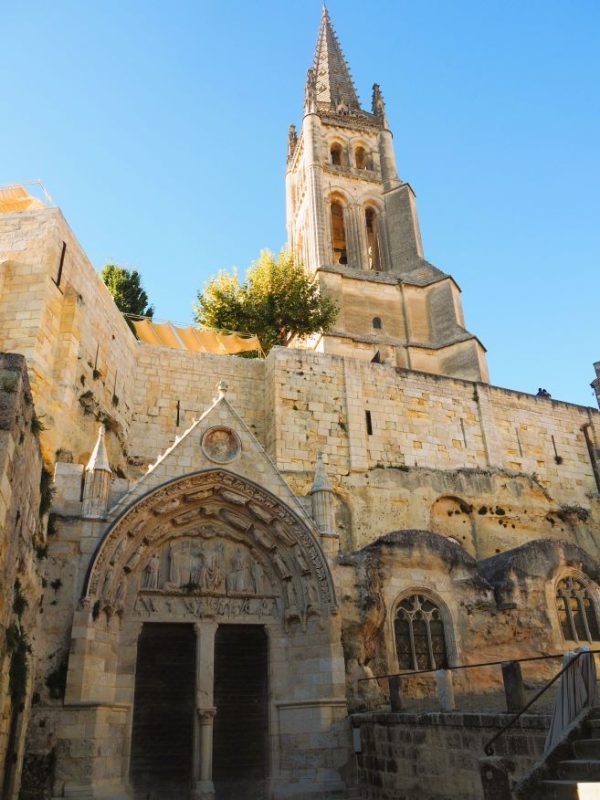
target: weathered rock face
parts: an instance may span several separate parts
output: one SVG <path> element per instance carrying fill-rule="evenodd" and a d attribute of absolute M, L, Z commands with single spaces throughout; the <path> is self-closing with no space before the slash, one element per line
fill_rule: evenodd
<path fill-rule="evenodd" d="M 0 587 L 0 662 L 1 666 L 0 705 L 0 759 L 3 797 L 11 797 L 18 791 L 33 690 L 35 662 L 39 653 L 37 635 L 39 620 L 38 606 L 41 593 L 40 564 L 45 555 L 45 516 L 48 510 L 50 482 L 45 478 L 42 482 L 42 465 L 37 432 L 37 424 L 24 358 L 15 354 L 0 354 Z"/>

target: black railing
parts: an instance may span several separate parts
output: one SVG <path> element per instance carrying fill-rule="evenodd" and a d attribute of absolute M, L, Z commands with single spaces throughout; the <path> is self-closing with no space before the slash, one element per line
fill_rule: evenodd
<path fill-rule="evenodd" d="M 539 691 L 535 695 L 525 706 L 516 713 L 514 717 L 501 728 L 484 746 L 484 752 L 489 756 L 494 755 L 493 743 L 509 729 L 513 726 L 516 721 L 555 683 L 566 671 L 573 667 L 581 656 L 585 654 L 593 655 L 600 653 L 600 650 L 581 650 Z"/>
<path fill-rule="evenodd" d="M 570 668 L 576 663 L 580 656 L 586 654 L 595 655 L 600 654 L 600 650 L 582 650 L 535 694 L 533 698 L 520 708 L 508 722 L 485 744 L 484 749 L 486 755 L 491 756 L 494 752 L 493 745 L 496 740 L 512 727 L 519 718 Z M 443 671 L 452 671 L 497 666 L 503 666 L 504 689 L 508 700 L 510 694 L 514 698 L 515 694 L 507 684 L 507 677 L 509 670 L 505 671 L 504 667 L 518 664 L 564 658 L 564 653 L 517 659 L 508 659 L 472 664 L 465 664 L 446 667 Z M 399 691 L 399 682 L 403 678 L 419 675 L 437 673 L 439 669 L 424 669 L 359 678 L 359 682 L 386 679 L 390 682 L 390 697 L 393 711 L 395 703 L 392 695 L 394 691 Z M 397 702 L 399 708 L 399 700 Z"/>
<path fill-rule="evenodd" d="M 518 659 L 504 659 L 495 661 L 472 664 L 466 664 L 433 669 L 419 670 L 413 670 L 396 673 L 392 673 L 366 677 L 358 679 L 358 682 L 394 678 L 412 677 L 416 675 L 427 674 L 433 674 L 441 669 L 448 671 L 455 671 L 459 670 L 483 667 L 498 666 L 509 663 L 522 663 L 559 658 L 563 658 L 565 654 L 556 654 Z M 600 653 L 600 650 L 596 651 L 581 651 L 583 652 Z"/>

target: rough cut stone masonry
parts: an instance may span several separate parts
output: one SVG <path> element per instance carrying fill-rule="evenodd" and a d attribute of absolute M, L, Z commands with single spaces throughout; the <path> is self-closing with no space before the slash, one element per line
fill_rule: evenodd
<path fill-rule="evenodd" d="M 58 209 L 40 207 L 0 214 L 0 351 L 0 412 L 1 632 L 0 754 L 7 798 L 138 798 L 153 785 L 161 798 L 343 798 L 360 778 L 364 795 L 376 798 L 481 797 L 474 766 L 486 732 L 500 725 L 498 716 L 387 714 L 388 684 L 359 679 L 392 672 L 562 652 L 586 640 L 600 647 L 598 411 L 489 385 L 484 347 L 464 326 L 457 283 L 424 259 L 412 189 L 398 175 L 381 89 L 374 87 L 372 112 L 361 108 L 326 10 L 313 71 L 309 72 L 302 131 L 290 130 L 287 189 L 289 243 L 341 307 L 335 330 L 253 361 L 150 346 L 137 342 Z M 514 731 L 505 743 L 524 775 L 538 756 L 545 719 L 537 718 Z M 484 707 L 501 685 L 498 669 L 456 674 L 456 696 Z M 168 746 L 173 734 L 179 743 L 162 760 L 143 748 L 152 735 Z M 406 696 L 431 697 L 431 678 L 406 680 Z M 9 665 L 28 663 L 20 693 L 11 695 Z M 362 749 L 357 761 L 352 748 L 352 724 L 361 728 Z M 554 671 L 548 665 L 527 678 L 543 679 Z"/>

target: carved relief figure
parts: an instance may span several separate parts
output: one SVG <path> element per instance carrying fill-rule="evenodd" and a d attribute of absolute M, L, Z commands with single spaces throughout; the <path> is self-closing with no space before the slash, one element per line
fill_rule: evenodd
<path fill-rule="evenodd" d="M 122 539 L 115 549 L 109 561 L 110 566 L 114 566 L 118 559 L 122 553 L 125 547 L 126 541 L 125 539 Z"/>
<path fill-rule="evenodd" d="M 205 455 L 210 459 L 218 463 L 227 463 L 232 460 L 239 454 L 240 446 L 239 441 L 235 433 L 231 430 L 227 428 L 210 428 L 204 435 L 202 441 L 202 449 Z"/>
<path fill-rule="evenodd" d="M 291 573 L 288 567 L 283 558 L 277 549 L 272 552 L 272 557 L 274 565 L 281 579 L 284 580 L 291 577 Z"/>
<path fill-rule="evenodd" d="M 251 572 L 254 585 L 254 591 L 258 594 L 264 593 L 267 589 L 265 585 L 265 573 L 259 561 L 253 560 L 251 566 Z"/>
<path fill-rule="evenodd" d="M 143 555 L 147 547 L 146 541 L 142 541 L 138 548 L 132 555 L 127 562 L 124 568 L 126 572 L 130 572 L 136 567 Z"/>
<path fill-rule="evenodd" d="M 233 555 L 230 565 L 230 569 L 227 581 L 227 585 L 228 591 L 241 593 L 252 591 L 251 574 L 251 564 L 248 557 L 241 548 L 238 548 Z"/>
<path fill-rule="evenodd" d="M 222 567 L 224 552 L 223 544 L 220 544 L 205 553 L 204 572 L 204 577 L 202 587 L 209 591 L 219 591 L 223 582 L 223 574 Z"/>
<path fill-rule="evenodd" d="M 190 579 L 190 562 L 189 553 L 183 552 L 181 543 L 172 543 L 169 548 L 169 582 L 172 586 L 179 587 L 188 583 Z"/>
<path fill-rule="evenodd" d="M 315 613 L 319 613 L 320 605 L 318 590 L 314 582 L 311 580 L 305 582 L 306 595 L 307 611 Z"/>
<path fill-rule="evenodd" d="M 142 578 L 142 587 L 146 589 L 159 589 L 160 571 L 160 565 L 161 561 L 159 552 L 155 552 L 146 566 Z"/>

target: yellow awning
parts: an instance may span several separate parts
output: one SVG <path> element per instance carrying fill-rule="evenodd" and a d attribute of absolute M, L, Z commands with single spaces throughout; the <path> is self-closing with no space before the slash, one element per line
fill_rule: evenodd
<path fill-rule="evenodd" d="M 181 328 L 168 323 L 156 323 L 148 319 L 133 321 L 138 338 L 143 342 L 149 344 L 170 347 L 176 349 L 185 349 L 192 352 L 218 354 L 235 354 L 243 352 L 261 351 L 258 337 L 250 335 L 246 336 L 238 333 L 223 333 L 213 330 L 201 330 L 193 327 Z"/>
<path fill-rule="evenodd" d="M 0 188 L 0 213 L 12 213 L 45 208 L 45 206 L 40 200 L 29 194 L 23 186 L 9 186 Z"/>

